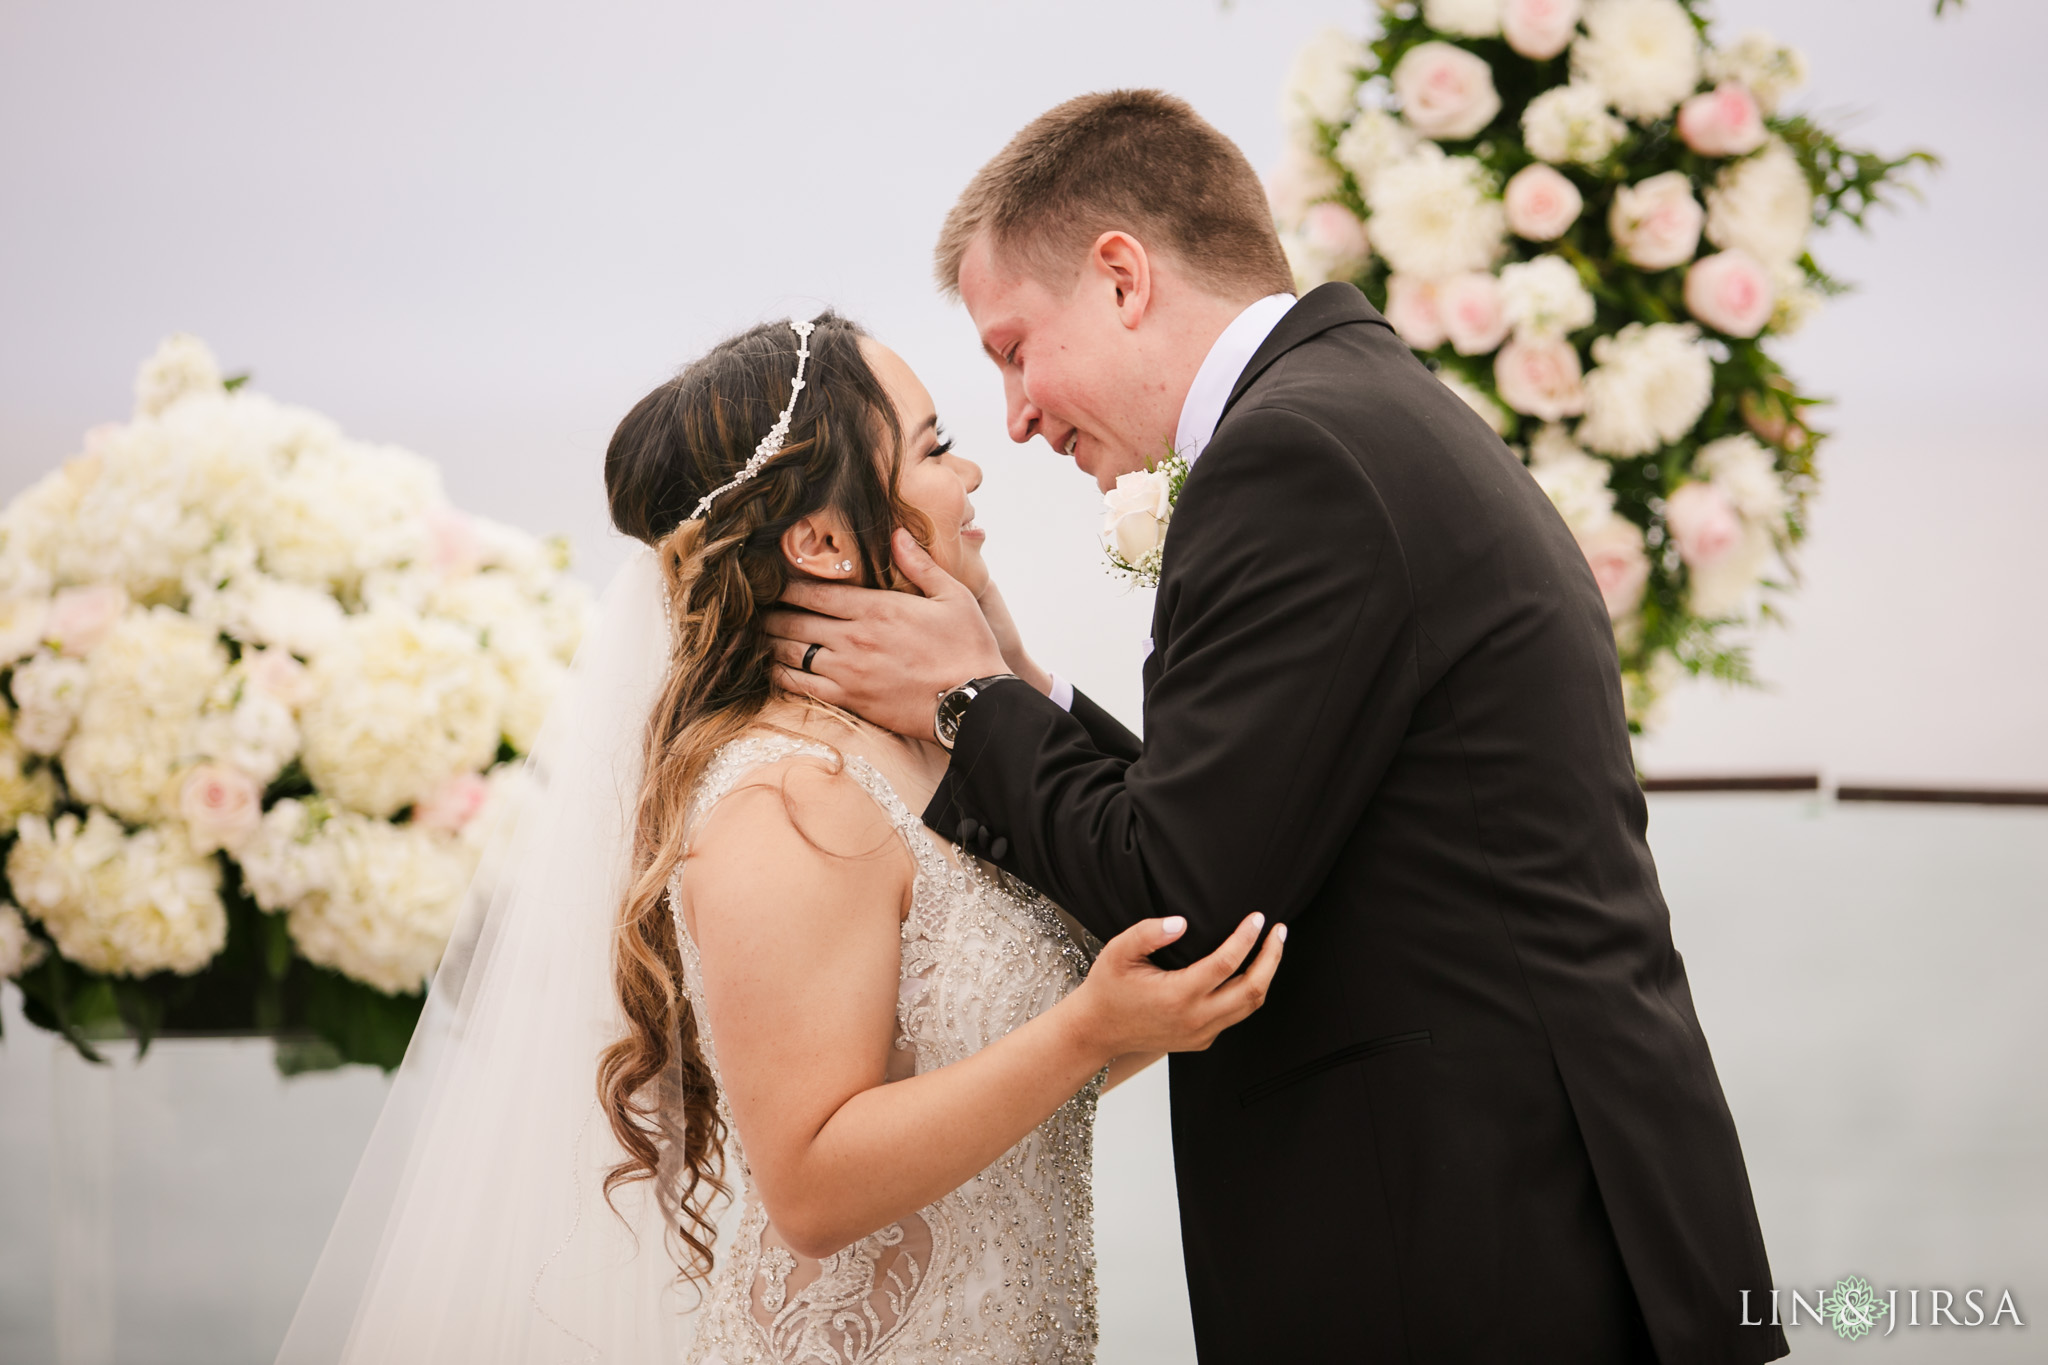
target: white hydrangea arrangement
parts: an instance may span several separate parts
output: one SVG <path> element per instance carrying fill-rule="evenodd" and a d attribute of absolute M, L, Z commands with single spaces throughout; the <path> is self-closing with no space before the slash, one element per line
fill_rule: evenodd
<path fill-rule="evenodd" d="M 1632 728 L 1640 732 L 1674 679 L 1690 673 L 1751 680 L 1740 628 L 1775 615 L 1816 484 L 1811 404 L 1769 354 L 1769 342 L 1793 331 L 1842 286 L 1816 265 L 1807 244 L 1815 227 L 1864 217 L 1927 153 L 1888 158 L 1847 148 L 1812 119 L 1783 109 L 1807 74 L 1802 55 L 1760 33 L 1717 47 L 1696 0 L 1378 0 L 1377 33 L 1364 42 L 1332 28 L 1306 45 L 1282 94 L 1290 144 L 1269 185 L 1277 222 L 1302 289 L 1340 278 L 1357 284 L 1441 379 L 1525 457 L 1586 551 L 1615 628 Z"/>
<path fill-rule="evenodd" d="M 203 342 L 178 335 L 141 368 L 133 420 L 88 432 L 84 449 L 0 511 L 0 975 L 20 982 L 31 1018 L 91 1052 L 91 1037 L 175 1028 L 316 1033 L 340 1059 L 396 1064 L 450 931 L 493 814 L 514 799 L 520 766 L 584 629 L 589 597 L 567 571 L 566 546 L 453 510 L 432 464 L 403 450 L 350 441 L 329 421 L 226 380 Z"/>

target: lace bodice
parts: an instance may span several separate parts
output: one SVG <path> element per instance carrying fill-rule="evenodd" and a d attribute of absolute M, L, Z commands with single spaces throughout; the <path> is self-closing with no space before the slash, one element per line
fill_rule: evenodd
<path fill-rule="evenodd" d="M 1092 1362 L 1096 1338 L 1091 1184 L 1092 1132 L 1099 1078 L 973 1179 L 938 1201 L 820 1261 L 799 1256 L 778 1236 L 756 1194 L 719 1079 L 719 1103 L 733 1137 L 740 1215 L 732 1246 L 714 1271 L 688 1360 L 691 1365 L 934 1365 L 940 1362 Z M 909 912 L 903 923 L 893 1080 L 938 1069 L 970 1055 L 1054 1004 L 1085 975 L 1088 955 L 1052 904 L 1012 878 L 937 842 L 875 768 L 848 755 L 844 769 L 882 807 L 914 856 L 917 868 Z M 823 745 L 777 735 L 754 735 L 721 749 L 691 799 L 690 831 L 751 771 L 802 753 L 836 764 L 840 756 Z M 678 908 L 675 912 L 686 992 L 702 1000 L 700 961 Z M 715 1041 L 700 1012 L 700 1043 L 714 1076 L 719 1075 Z M 680 906 L 679 881 L 671 881 L 671 906 Z"/>

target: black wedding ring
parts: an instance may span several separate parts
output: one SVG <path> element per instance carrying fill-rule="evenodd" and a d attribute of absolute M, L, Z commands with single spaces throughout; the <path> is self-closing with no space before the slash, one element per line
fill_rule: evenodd
<path fill-rule="evenodd" d="M 800 669 L 807 674 L 812 672 L 811 666 L 814 658 L 822 647 L 822 643 L 811 643 L 806 650 L 802 658 Z"/>

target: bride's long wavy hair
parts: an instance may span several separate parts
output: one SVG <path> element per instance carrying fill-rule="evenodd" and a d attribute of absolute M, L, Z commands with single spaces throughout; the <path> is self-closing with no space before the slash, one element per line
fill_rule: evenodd
<path fill-rule="evenodd" d="M 783 448 L 752 479 L 718 497 L 701 520 L 685 520 L 702 496 L 740 471 L 790 398 L 798 340 L 787 323 L 763 324 L 723 342 L 639 402 L 617 427 L 604 467 L 613 524 L 654 548 L 663 574 L 671 632 L 670 666 L 646 729 L 644 777 L 636 813 L 631 882 L 619 911 L 613 973 L 627 1032 L 601 1055 L 598 1088 L 609 1122 L 626 1155 L 606 1176 L 606 1198 L 627 1182 L 651 1178 L 686 1280 L 708 1276 L 714 1262 L 711 1202 L 728 1191 L 724 1169 L 725 1129 L 694 1010 L 682 991 L 682 969 L 667 887 L 684 854 L 686 805 L 716 751 L 757 724 L 773 692 L 772 657 L 760 618 L 776 604 L 792 576 L 779 544 L 785 531 L 804 516 L 831 508 L 852 528 L 863 584 L 894 584 L 888 537 L 901 524 L 926 541 L 930 528 L 897 492 L 902 433 L 892 402 L 861 350 L 862 329 L 829 311 L 816 319 L 805 376 Z"/>

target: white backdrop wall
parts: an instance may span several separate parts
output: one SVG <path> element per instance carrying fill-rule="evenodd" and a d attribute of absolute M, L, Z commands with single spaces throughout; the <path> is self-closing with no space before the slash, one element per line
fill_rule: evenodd
<path fill-rule="evenodd" d="M 1158 84 L 1186 95 L 1266 166 L 1281 146 L 1275 95 L 1296 45 L 1325 23 L 1364 28 L 1368 0 L 1082 0 L 999 6 L 872 0 L 856 5 L 655 3 L 127 3 L 3 0 L 0 25 L 0 496 L 71 452 L 89 425 L 125 415 L 132 367 L 168 331 L 195 330 L 268 391 L 440 460 L 459 504 L 575 541 L 585 573 L 601 581 L 621 552 L 607 533 L 597 463 L 613 423 L 639 395 L 726 331 L 827 300 L 860 318 L 922 370 L 962 445 L 989 470 L 981 505 L 996 568 L 1041 654 L 1128 717 L 1139 709 L 1134 651 L 1150 606 L 1101 572 L 1091 487 L 1045 448 L 1006 442 L 997 387 L 963 316 L 928 285 L 928 246 L 953 193 L 1024 120 L 1067 95 L 1120 84 Z M 1786 349 L 1810 387 L 1840 399 L 1793 629 L 1765 633 L 1756 654 L 1770 692 L 1687 689 L 1643 757 L 1652 772 L 1816 768 L 1851 778 L 2048 783 L 2037 526 L 2048 488 L 2036 413 L 2044 302 L 2035 60 L 2048 36 L 2048 9 L 1984 1 L 1940 23 L 1925 0 L 1727 0 L 1718 9 L 1728 30 L 1763 24 L 1809 51 L 1815 74 L 1808 107 L 1856 113 L 1855 134 L 1880 148 L 1929 145 L 1949 159 L 1926 203 L 1823 243 L 1827 264 L 1862 285 Z"/>

